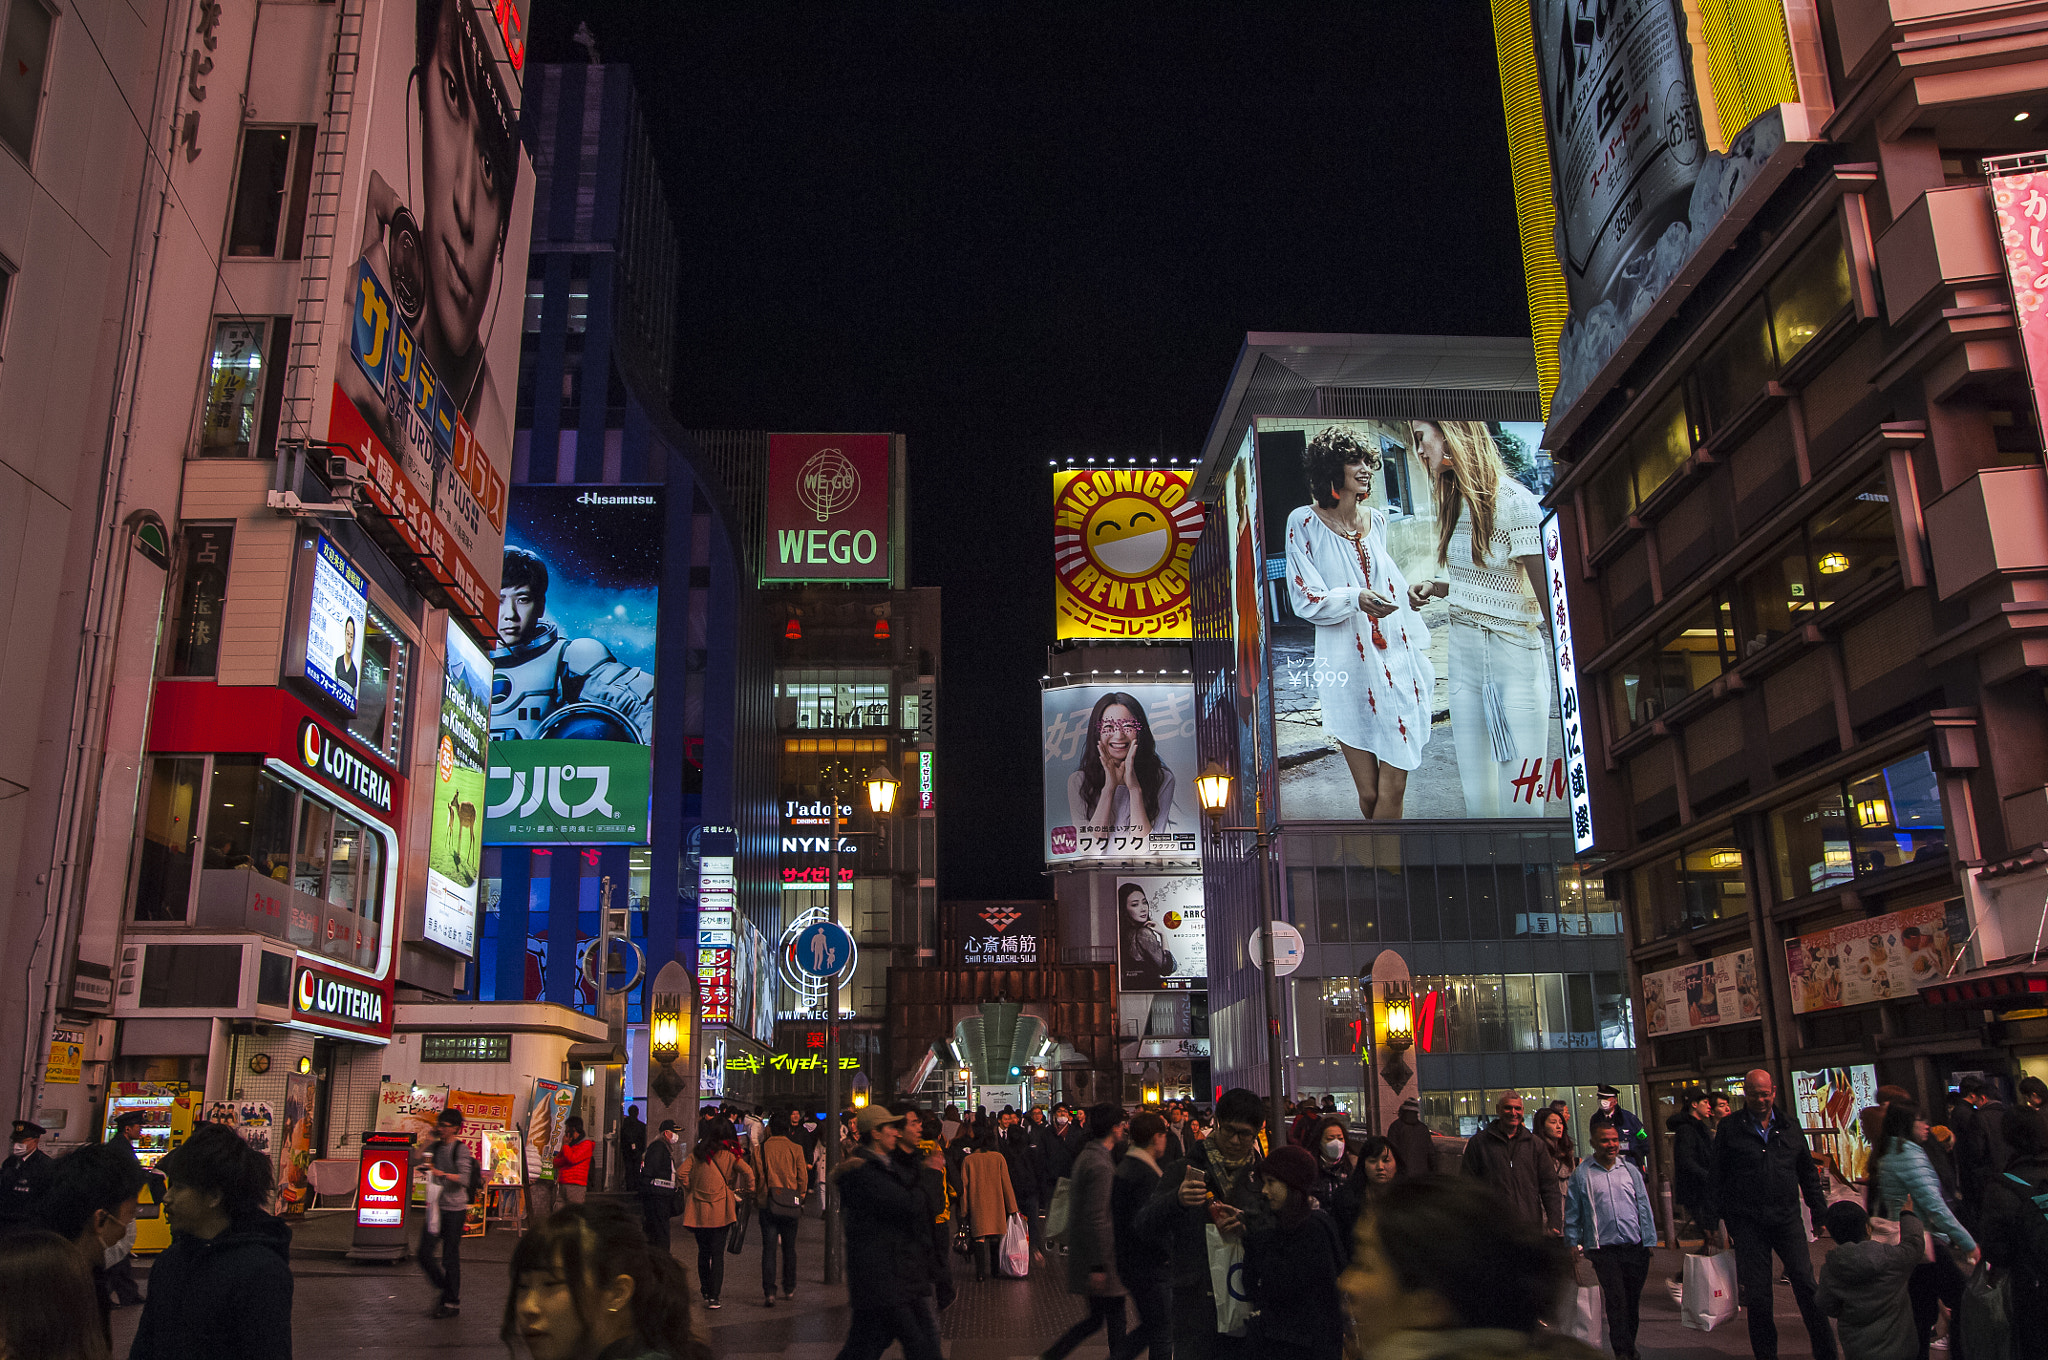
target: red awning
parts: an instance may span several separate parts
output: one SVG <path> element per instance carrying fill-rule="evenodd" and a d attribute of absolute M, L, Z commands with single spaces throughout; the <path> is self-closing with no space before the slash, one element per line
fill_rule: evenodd
<path fill-rule="evenodd" d="M 1984 1008 L 2022 999 L 2048 1004 L 2048 964 L 2027 964 L 1976 972 L 1922 987 L 1917 995 L 1924 1003 L 1936 1006 L 1967 1006 Z"/>

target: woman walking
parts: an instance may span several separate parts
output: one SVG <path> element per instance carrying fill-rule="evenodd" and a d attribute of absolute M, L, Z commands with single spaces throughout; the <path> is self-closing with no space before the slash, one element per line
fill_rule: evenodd
<path fill-rule="evenodd" d="M 997 1149 L 993 1132 L 983 1131 L 975 1140 L 961 1167 L 962 1192 L 968 1211 L 976 1281 L 986 1280 L 990 1272 L 994 1245 L 1006 1230 L 1010 1216 L 1020 1211 L 1006 1160 Z"/>
<path fill-rule="evenodd" d="M 1249 1326 L 1252 1353 L 1275 1360 L 1339 1360 L 1343 1347 L 1342 1315 L 1337 1282 L 1348 1256 L 1332 1218 L 1309 1202 L 1316 1175 L 1315 1158 L 1299 1147 L 1283 1147 L 1265 1159 L 1260 1168 L 1262 1193 L 1272 1213 L 1270 1220 L 1245 1233 L 1244 1280 L 1255 1312 Z"/>
<path fill-rule="evenodd" d="M 521 1237 L 511 1262 L 512 1284 L 499 1334 L 510 1350 L 538 1360 L 582 1360 L 601 1355 L 607 1360 L 711 1360 L 710 1348 L 693 1334 L 687 1279 L 680 1264 L 666 1251 L 651 1249 L 644 1233 L 627 1213 L 611 1204 L 582 1204 L 563 1208 Z"/>
<path fill-rule="evenodd" d="M 1920 1360 L 1927 1360 L 1933 1328 L 1945 1303 L 1951 1312 L 1950 1338 L 1951 1354 L 1961 1354 L 1958 1337 L 1965 1270 L 1974 1266 L 1978 1257 L 1976 1242 L 1951 1211 L 1925 1148 L 1930 1126 L 1915 1101 L 1902 1093 L 1892 1098 L 1883 1117 L 1883 1140 L 1869 1167 L 1869 1213 L 1892 1220 L 1909 1210 L 1919 1216 L 1932 1236 L 1948 1247 L 1914 1270 L 1907 1284 L 1918 1338 Z"/>
<path fill-rule="evenodd" d="M 727 1238 L 742 1209 L 741 1201 L 753 1193 L 754 1175 L 738 1152 L 733 1127 L 723 1119 L 712 1120 L 676 1176 L 686 1195 L 682 1221 L 696 1239 L 698 1251 L 698 1277 L 707 1309 L 720 1309 Z"/>
<path fill-rule="evenodd" d="M 796 1272 L 796 1242 L 801 1206 L 810 1186 L 802 1148 L 795 1139 L 789 1113 L 780 1111 L 771 1118 L 760 1152 L 763 1188 L 760 1217 L 764 1306 L 773 1306 L 776 1296 L 776 1260 L 778 1239 L 780 1243 L 782 1298 L 794 1299 Z"/>
<path fill-rule="evenodd" d="M 1578 1162 L 1573 1142 L 1568 1132 L 1564 1114 L 1553 1107 L 1545 1107 L 1537 1112 L 1532 1130 L 1538 1142 L 1550 1153 L 1559 1188 L 1560 1202 Z"/>
<path fill-rule="evenodd" d="M 1348 1135 L 1349 1123 L 1342 1115 L 1321 1116 L 1311 1130 L 1306 1146 L 1315 1157 L 1317 1176 L 1310 1192 L 1317 1207 L 1333 1212 L 1338 1195 L 1353 1173 L 1356 1163 L 1349 1146 Z"/>

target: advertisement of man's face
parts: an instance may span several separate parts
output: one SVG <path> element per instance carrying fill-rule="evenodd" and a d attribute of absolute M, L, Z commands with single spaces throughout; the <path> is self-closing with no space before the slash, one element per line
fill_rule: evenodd
<path fill-rule="evenodd" d="M 480 324 L 494 296 L 493 279 L 510 214 L 514 159 L 510 133 L 473 29 L 462 21 L 457 3 L 442 3 L 429 48 L 422 55 L 418 81 L 421 163 L 421 225 L 428 290 L 422 338 L 430 358 L 449 374 L 476 348 Z"/>

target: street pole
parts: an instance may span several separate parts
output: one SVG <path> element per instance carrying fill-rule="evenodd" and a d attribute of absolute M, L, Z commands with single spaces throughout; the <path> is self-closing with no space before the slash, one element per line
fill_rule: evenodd
<path fill-rule="evenodd" d="M 1274 907 L 1270 881 L 1270 833 L 1264 818 L 1262 795 L 1254 794 L 1256 848 L 1260 907 L 1264 933 L 1263 962 L 1265 997 L 1269 1034 L 1270 1127 L 1268 1137 L 1268 1149 L 1278 1149 L 1286 1135 L 1281 1029 L 1280 978 L 1277 967 Z"/>
<path fill-rule="evenodd" d="M 839 1161 L 839 1042 L 838 1033 L 839 989 L 836 971 L 828 982 L 827 1001 L 826 1059 L 828 1070 L 826 1088 L 827 1119 L 821 1132 L 826 1138 L 826 1180 L 823 1193 L 825 1246 L 824 1281 L 828 1286 L 840 1283 L 841 1247 L 834 1173 Z M 828 911 L 831 924 L 838 925 L 839 851 L 841 834 L 839 777 L 835 773 L 829 785 L 832 814 L 828 877 Z"/>

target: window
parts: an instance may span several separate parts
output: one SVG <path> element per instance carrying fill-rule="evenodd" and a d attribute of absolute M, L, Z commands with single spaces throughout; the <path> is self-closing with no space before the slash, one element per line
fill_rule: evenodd
<path fill-rule="evenodd" d="M 1695 368 L 1693 378 L 1701 409 L 1702 425 L 1717 429 L 1759 396 L 1777 368 L 1766 301 L 1760 296 L 1741 314 Z"/>
<path fill-rule="evenodd" d="M 194 852 L 199 842 L 198 810 L 204 774 L 204 759 L 193 757 L 160 757 L 152 760 L 139 857 L 134 917 L 141 921 L 184 921 L 187 917 L 190 904 Z"/>
<path fill-rule="evenodd" d="M 1745 618 L 1741 655 L 1750 655 L 1897 565 L 1898 557 L 1889 496 L 1882 474 L 1870 478 L 1814 516 L 1797 535 L 1772 550 L 1737 586 Z"/>
<path fill-rule="evenodd" d="M 38 0 L 14 0 L 5 7 L 4 36 L 0 36 L 0 139 L 26 163 L 31 163 L 40 105 L 44 89 L 55 15 Z"/>
<path fill-rule="evenodd" d="M 1633 1047 L 1630 1002 L 1620 973 L 1528 974 L 1414 977 L 1412 987 L 1416 1048 L 1423 1054 L 1522 1052 Z"/>
<path fill-rule="evenodd" d="M 212 353 L 206 378 L 207 391 L 201 421 L 198 457 L 271 457 L 283 392 L 281 384 L 266 381 L 266 373 L 283 371 L 289 318 L 216 318 Z"/>
<path fill-rule="evenodd" d="M 1675 857 L 1659 860 L 1634 870 L 1630 885 L 1638 940 L 1650 940 L 1741 916 L 1749 910 L 1750 900 L 1744 873 L 1745 857 L 1740 846 L 1726 835 L 1686 846 Z"/>
<path fill-rule="evenodd" d="M 1903 865 L 1947 856 L 1945 825 L 1936 775 L 1927 752 L 1922 751 L 1772 810 L 1770 820 L 1776 882 L 1780 899 L 1803 896 Z"/>
<path fill-rule="evenodd" d="M 1653 720 L 1697 690 L 1711 684 L 1733 660 L 1731 611 L 1726 601 L 1710 600 L 1669 630 L 1654 645 L 1610 673 L 1614 714 L 1629 730 Z"/>
<path fill-rule="evenodd" d="M 176 677 L 212 677 L 217 671 L 221 627 L 233 539 L 233 525 L 186 525 L 181 529 L 182 549 L 179 561 L 179 578 L 172 617 L 168 673 Z"/>
<path fill-rule="evenodd" d="M 228 254 L 235 258 L 280 258 L 292 260 L 302 258 L 304 224 L 311 183 L 313 127 L 262 127 L 244 130 L 235 194 L 231 211 Z"/>
<path fill-rule="evenodd" d="M 808 730 L 883 729 L 889 727 L 892 692 L 888 670 L 784 670 L 777 674 L 777 724 L 782 729 Z"/>
<path fill-rule="evenodd" d="M 1779 365 L 1789 364 L 1833 319 L 1848 307 L 1853 297 L 1848 258 L 1839 228 L 1831 226 L 1822 229 L 1771 282 L 1766 290 Z"/>
<path fill-rule="evenodd" d="M 1676 388 L 1630 436 L 1608 465 L 1593 478 L 1589 493 L 1599 535 L 1604 538 L 1619 530 L 1636 508 L 1685 465 L 1693 451 L 1694 431 L 1683 388 Z"/>

